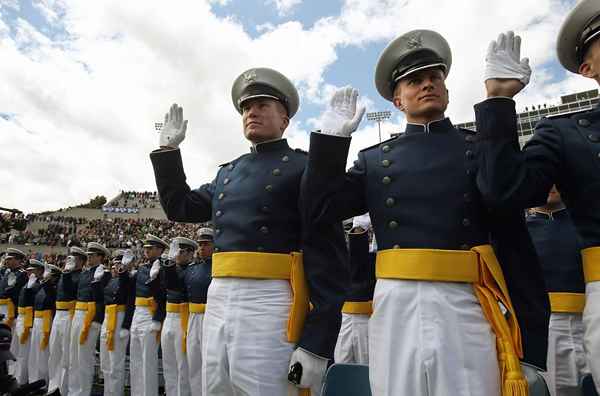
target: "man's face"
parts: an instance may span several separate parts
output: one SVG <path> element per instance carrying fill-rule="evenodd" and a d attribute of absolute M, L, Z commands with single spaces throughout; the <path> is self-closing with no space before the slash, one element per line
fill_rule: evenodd
<path fill-rule="evenodd" d="M 87 263 L 88 261 L 88 266 L 93 267 L 102 263 L 104 256 L 98 253 L 90 253 L 89 255 L 88 253 L 88 258 Z"/>
<path fill-rule="evenodd" d="M 594 42 L 590 46 L 587 51 L 584 57 L 583 63 L 579 66 L 579 73 L 585 77 L 590 78 L 596 80 L 600 85 L 600 38 L 596 38 Z"/>
<path fill-rule="evenodd" d="M 266 98 L 256 98 L 244 102 L 242 106 L 242 117 L 245 138 L 253 143 L 259 143 L 280 138 L 290 122 L 285 109 L 278 101 Z"/>
<path fill-rule="evenodd" d="M 202 258 L 208 258 L 212 256 L 213 252 L 214 245 L 212 241 L 200 241 L 199 243 L 199 247 L 198 256 Z"/>
<path fill-rule="evenodd" d="M 394 105 L 406 114 L 409 119 L 428 119 L 431 121 L 438 119 L 443 115 L 448 105 L 448 92 L 445 85 L 445 75 L 443 71 L 437 68 L 429 68 L 413 73 L 399 81 L 394 92 Z"/>
<path fill-rule="evenodd" d="M 194 255 L 194 251 L 189 249 L 181 248 L 178 250 L 178 254 L 175 257 L 175 261 L 177 265 L 187 264 L 191 262 L 193 259 Z"/>
<path fill-rule="evenodd" d="M 163 249 L 157 246 L 153 246 L 149 247 L 145 247 L 143 248 L 144 254 L 144 256 L 147 260 L 151 260 L 156 259 L 160 257 L 163 251 Z"/>
<path fill-rule="evenodd" d="M 6 257 L 5 262 L 4 262 L 6 267 L 12 269 L 18 268 L 20 265 L 20 260 L 17 259 L 13 257 Z"/>

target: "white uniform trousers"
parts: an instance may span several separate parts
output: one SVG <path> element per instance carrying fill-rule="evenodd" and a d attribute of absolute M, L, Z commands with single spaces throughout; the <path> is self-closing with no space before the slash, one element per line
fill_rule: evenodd
<path fill-rule="evenodd" d="M 581 396 L 581 391 L 579 385 L 584 375 L 589 374 L 589 370 L 585 361 L 585 355 L 583 345 L 583 332 L 582 315 L 573 313 L 552 313 L 550 318 L 547 363 L 547 371 L 545 375 L 548 387 L 552 396 Z"/>
<path fill-rule="evenodd" d="M 14 376 L 20 385 L 28 383 L 28 364 L 30 345 L 31 337 L 31 333 L 27 340 L 23 343 L 20 342 L 20 338 L 24 331 L 24 315 L 18 315 L 15 321 L 15 331 L 13 334 L 13 339 L 11 343 L 11 351 L 13 351 L 13 344 L 15 348 L 13 353 L 16 359 L 14 371 Z"/>
<path fill-rule="evenodd" d="M 93 382 L 95 361 L 95 352 L 100 330 L 100 324 L 96 322 L 92 322 L 86 342 L 80 346 L 80 335 L 83 327 L 86 311 L 80 310 L 76 310 L 73 319 L 70 333 L 69 360 L 69 375 L 68 396 L 88 396 L 91 394 Z"/>
<path fill-rule="evenodd" d="M 188 365 L 186 353 L 182 351 L 183 333 L 181 329 L 181 320 L 180 313 L 168 312 L 164 321 L 161 336 L 161 340 L 163 371 L 165 386 L 165 392 L 167 396 L 191 396 Z"/>
<path fill-rule="evenodd" d="M 203 395 L 236 396 L 279 396 L 299 393 L 287 380 L 288 368 L 294 345 L 287 341 L 287 323 L 291 301 L 291 287 L 287 280 L 273 280 L 226 278 L 214 278 L 209 286 L 203 330 L 203 357 Z"/>
<path fill-rule="evenodd" d="M 130 383 L 132 396 L 158 396 L 158 349 L 157 332 L 151 330 L 152 320 L 152 315 L 148 307 L 138 306 L 135 309 L 130 332 Z"/>
<path fill-rule="evenodd" d="M 103 323 L 100 335 L 100 367 L 103 375 L 104 385 L 104 396 L 119 396 L 124 394 L 125 365 L 127 344 L 130 337 L 120 337 L 120 332 L 124 318 L 126 312 L 117 312 L 116 327 L 114 337 L 114 349 L 110 352 L 106 342 L 107 338 L 106 319 Z"/>
<path fill-rule="evenodd" d="M 484 316 L 471 284 L 438 282 L 378 279 L 374 295 L 374 311 L 369 322 L 369 372 L 373 396 L 395 396 L 404 395 L 427 396 L 500 396 L 500 383 L 495 336 Z"/>
<path fill-rule="evenodd" d="M 188 322 L 187 345 L 187 355 L 189 378 L 190 387 L 192 395 L 197 396 L 202 396 L 202 364 L 203 360 L 202 353 L 202 332 L 204 313 L 190 313 Z"/>
<path fill-rule="evenodd" d="M 584 327 L 584 346 L 587 364 L 594 380 L 597 392 L 600 393 L 600 281 L 586 283 L 586 301 L 582 319 Z"/>
<path fill-rule="evenodd" d="M 47 345 L 42 351 L 41 344 L 43 336 L 43 318 L 34 318 L 33 326 L 31 330 L 30 341 L 30 347 L 28 365 L 28 377 L 30 383 L 39 380 L 45 380 L 47 384 L 49 371 L 48 362 L 49 357 L 48 347 Z"/>
<path fill-rule="evenodd" d="M 49 375 L 48 392 L 51 393 L 58 389 L 62 395 L 67 395 L 68 389 L 69 350 L 70 344 L 70 332 L 72 319 L 68 310 L 57 310 L 53 320 L 48 348 L 49 352 L 48 363 Z"/>
<path fill-rule="evenodd" d="M 337 363 L 354 363 L 368 365 L 369 361 L 368 342 L 368 329 L 369 315 L 365 314 L 352 314 L 342 313 L 342 318 L 340 330 L 334 352 L 334 361 Z"/>

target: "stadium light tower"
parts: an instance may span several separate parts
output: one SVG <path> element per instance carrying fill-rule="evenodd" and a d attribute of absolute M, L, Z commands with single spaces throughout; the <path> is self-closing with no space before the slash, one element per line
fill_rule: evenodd
<path fill-rule="evenodd" d="M 379 142 L 381 142 L 381 122 L 385 121 L 391 117 L 391 112 L 389 111 L 382 111 L 378 112 L 371 112 L 366 114 L 367 120 L 377 122 L 378 126 L 379 136 Z"/>
<path fill-rule="evenodd" d="M 160 131 L 161 130 L 163 126 L 163 122 L 156 122 L 154 123 L 155 129 L 156 131 Z"/>

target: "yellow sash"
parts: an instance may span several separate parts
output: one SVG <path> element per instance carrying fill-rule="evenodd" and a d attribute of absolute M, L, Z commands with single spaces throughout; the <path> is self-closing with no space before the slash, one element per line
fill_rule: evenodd
<path fill-rule="evenodd" d="M 372 301 L 358 302 L 354 302 L 348 301 L 344 303 L 342 309 L 342 313 L 351 314 L 362 314 L 371 315 L 373 310 L 372 305 Z"/>
<path fill-rule="evenodd" d="M 49 309 L 50 310 L 44 310 L 40 311 L 36 310 L 34 313 L 35 318 L 43 318 L 42 325 L 42 331 L 43 335 L 40 344 L 40 350 L 42 351 L 46 349 L 48 345 L 52 324 L 53 316 L 53 311 Z"/>
<path fill-rule="evenodd" d="M 246 252 L 220 252 L 213 255 L 212 277 L 223 277 L 252 278 L 259 279 L 281 279 L 290 281 L 292 293 L 292 302 L 288 319 L 287 334 L 288 342 L 295 343 L 299 341 L 303 328 L 305 319 L 309 309 L 309 296 L 308 287 L 305 277 L 302 257 L 302 253 L 294 252 L 290 254 Z"/>
<path fill-rule="evenodd" d="M 551 312 L 556 313 L 582 313 L 585 305 L 585 294 L 583 293 L 552 292 L 548 293 L 551 307 Z"/>
<path fill-rule="evenodd" d="M 154 299 L 153 297 L 136 297 L 135 300 L 135 306 L 138 307 L 148 307 L 148 308 L 153 316 L 156 312 L 157 308 L 157 304 Z M 157 331 L 156 337 L 156 341 L 160 344 L 160 336 L 161 332 Z"/>
<path fill-rule="evenodd" d="M 72 320 L 74 314 L 76 303 L 75 301 L 56 301 L 56 310 L 60 310 L 69 311 L 69 313 Z"/>
<path fill-rule="evenodd" d="M 107 334 L 106 343 L 108 351 L 114 351 L 114 341 L 115 333 L 117 325 L 117 312 L 125 312 L 127 306 L 123 305 L 111 304 L 106 306 L 105 305 L 105 310 L 106 330 Z"/>
<path fill-rule="evenodd" d="M 582 249 L 581 253 L 583 262 L 583 269 L 585 281 L 587 283 L 596 281 L 600 281 L 600 247 L 591 247 L 591 248 Z"/>
<path fill-rule="evenodd" d="M 24 320 L 23 321 L 23 332 L 19 339 L 20 344 L 24 344 L 28 340 L 30 335 L 30 331 L 33 325 L 33 321 L 34 311 L 32 305 L 27 307 L 18 307 L 18 314 L 23 316 Z"/>
<path fill-rule="evenodd" d="M 523 355 L 520 330 L 500 265 L 491 246 L 484 245 L 475 247 L 470 251 L 463 251 L 428 249 L 396 249 L 384 250 L 377 253 L 376 268 L 376 278 L 383 278 L 472 283 L 484 315 L 490 324 L 496 336 L 503 396 L 526 396 L 528 392 L 527 382 L 521 370 L 519 359 Z M 503 315 L 499 302 L 509 311 L 508 318 Z"/>
<path fill-rule="evenodd" d="M 80 345 L 84 345 L 87 340 L 92 323 L 96 313 L 96 306 L 95 302 L 85 302 L 77 301 L 75 306 L 75 310 L 86 311 L 82 328 L 80 333 L 79 342 Z"/>
<path fill-rule="evenodd" d="M 12 325 L 16 316 L 16 312 L 14 304 L 10 298 L 6 298 L 4 299 L 0 299 L 0 305 L 6 305 L 7 307 L 7 315 L 5 319 L 4 320 L 4 324 L 6 324 L 10 327 L 12 327 Z"/>
<path fill-rule="evenodd" d="M 182 332 L 182 349 L 183 353 L 186 353 L 187 347 L 186 348 L 187 336 L 187 329 L 189 318 L 189 308 L 188 303 L 167 303 L 166 307 L 166 311 L 172 313 L 180 313 L 180 325 Z"/>
<path fill-rule="evenodd" d="M 204 313 L 206 309 L 206 304 L 194 303 L 189 303 L 189 313 Z"/>

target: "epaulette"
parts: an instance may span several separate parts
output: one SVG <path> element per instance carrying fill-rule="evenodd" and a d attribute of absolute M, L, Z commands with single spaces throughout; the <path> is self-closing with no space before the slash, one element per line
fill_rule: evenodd
<path fill-rule="evenodd" d="M 455 128 L 458 130 L 466 134 L 475 135 L 477 132 L 473 130 L 465 128 Z"/>
<path fill-rule="evenodd" d="M 226 162 L 218 165 L 219 168 L 222 167 L 229 165 L 231 162 L 231 161 L 227 162 Z"/>
<path fill-rule="evenodd" d="M 397 136 L 396 136 L 373 145 L 362 149 L 361 148 L 360 152 L 369 150 L 370 149 L 378 147 L 383 144 L 390 142 L 398 138 L 401 134 Z"/>

